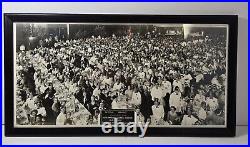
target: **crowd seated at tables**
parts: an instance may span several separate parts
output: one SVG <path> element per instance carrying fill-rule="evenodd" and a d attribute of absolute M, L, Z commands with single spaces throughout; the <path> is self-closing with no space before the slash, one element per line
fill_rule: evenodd
<path fill-rule="evenodd" d="M 137 121 L 144 123 L 149 121 L 151 125 L 162 125 L 166 126 L 175 125 L 225 125 L 225 105 L 226 73 L 226 40 L 224 35 L 211 35 L 185 38 L 178 36 L 170 36 L 161 34 L 153 34 L 149 32 L 147 35 L 137 33 L 120 36 L 115 35 L 109 36 L 100 36 L 84 37 L 80 39 L 60 40 L 56 37 L 52 37 L 41 40 L 40 45 L 33 49 L 20 51 L 16 52 L 16 124 L 21 125 L 98 125 L 98 123 L 101 111 L 112 109 L 134 109 Z"/>

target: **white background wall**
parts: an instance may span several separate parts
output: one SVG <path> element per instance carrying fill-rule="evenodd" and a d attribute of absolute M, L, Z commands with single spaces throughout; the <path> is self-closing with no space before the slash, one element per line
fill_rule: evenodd
<path fill-rule="evenodd" d="M 77 13 L 86 14 L 146 14 L 183 15 L 233 15 L 237 14 L 239 16 L 238 47 L 238 66 L 237 89 L 237 125 L 247 125 L 248 119 L 248 82 L 247 84 L 248 78 L 248 37 L 248 7 L 247 3 L 186 3 L 121 3 L 64 3 L 55 3 L 49 2 L 51 3 L 3 3 L 3 8 L 2 13 L 62 13 L 79 14 Z"/>

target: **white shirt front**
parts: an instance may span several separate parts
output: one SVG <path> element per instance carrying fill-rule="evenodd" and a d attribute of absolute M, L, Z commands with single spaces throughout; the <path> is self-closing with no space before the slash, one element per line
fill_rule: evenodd
<path fill-rule="evenodd" d="M 188 115 L 184 115 L 183 119 L 181 123 L 181 125 L 194 125 L 196 121 L 197 122 L 199 120 L 197 119 L 193 116 L 191 114 L 190 118 Z"/>
<path fill-rule="evenodd" d="M 128 88 L 125 92 L 125 95 L 128 96 L 126 97 L 130 99 L 132 96 L 132 90 L 128 90 Z"/>
<path fill-rule="evenodd" d="M 181 110 L 181 93 L 176 94 L 174 91 L 170 96 L 169 103 L 170 107 L 173 106 L 176 108 L 176 112 L 180 112 Z"/>
<path fill-rule="evenodd" d="M 35 105 L 34 99 L 28 98 L 26 101 L 25 105 L 27 105 L 30 109 L 31 110 L 35 109 L 36 108 Z"/>
<path fill-rule="evenodd" d="M 38 111 L 37 115 L 41 114 L 44 118 L 46 115 L 46 111 L 44 107 L 40 107 L 42 108 L 38 108 L 37 111 Z"/>
<path fill-rule="evenodd" d="M 220 87 L 221 85 L 218 80 L 218 79 L 214 77 L 211 81 L 211 83 Z"/>
<path fill-rule="evenodd" d="M 107 78 L 103 80 L 103 84 L 104 83 L 108 85 L 111 85 L 113 82 L 112 78 Z"/>
<path fill-rule="evenodd" d="M 136 105 L 140 105 L 141 103 L 141 94 L 139 92 L 135 93 L 137 92 L 133 92 L 132 95 L 132 97 L 131 102 Z"/>
<path fill-rule="evenodd" d="M 178 81 L 174 80 L 173 83 L 173 91 L 174 91 L 176 86 L 178 86 L 181 92 L 183 92 L 183 87 L 181 81 Z"/>
<path fill-rule="evenodd" d="M 203 74 L 200 74 L 195 77 L 197 83 L 202 79 L 204 78 Z"/>
<path fill-rule="evenodd" d="M 122 87 L 122 83 L 117 84 L 119 83 L 115 83 L 113 87 L 113 91 L 116 91 L 117 89 L 119 92 Z"/>
<path fill-rule="evenodd" d="M 145 72 L 141 72 L 140 71 L 139 76 L 141 79 L 145 79 L 146 75 Z"/>
<path fill-rule="evenodd" d="M 155 99 L 153 98 L 159 98 L 157 99 L 161 100 L 163 96 L 163 91 L 161 87 L 156 88 L 158 87 L 153 87 L 151 90 L 152 101 L 153 100 Z"/>
<path fill-rule="evenodd" d="M 95 65 L 96 63 L 97 58 L 94 56 L 92 56 L 89 61 L 90 66 L 91 65 Z"/>
<path fill-rule="evenodd" d="M 189 85 L 191 83 L 189 82 L 193 79 L 191 75 L 189 74 L 185 75 L 184 76 L 185 83 L 186 81 Z"/>
<path fill-rule="evenodd" d="M 205 120 L 207 116 L 206 111 L 202 108 L 201 108 L 198 113 L 198 118 L 204 120 Z"/>
<path fill-rule="evenodd" d="M 163 81 L 162 83 L 164 88 L 164 94 L 168 93 L 171 94 L 172 88 L 171 82 L 167 81 Z"/>
<path fill-rule="evenodd" d="M 56 125 L 64 125 L 64 124 L 66 120 L 66 115 L 62 113 L 60 113 L 57 118 L 56 121 Z"/>
<path fill-rule="evenodd" d="M 148 72 L 149 75 L 152 75 L 153 72 L 152 69 L 149 69 Z"/>
<path fill-rule="evenodd" d="M 136 114 L 136 124 L 140 124 L 138 123 L 144 124 L 144 116 L 140 113 L 141 114 Z"/>
<path fill-rule="evenodd" d="M 164 118 L 164 110 L 163 105 L 157 105 L 159 106 L 154 105 L 152 106 L 153 118 L 156 119 L 158 121 L 162 118 Z"/>
<path fill-rule="evenodd" d="M 113 100 L 112 105 L 111 103 L 112 109 L 127 109 L 126 104 L 122 101 Z"/>
<path fill-rule="evenodd" d="M 99 88 L 95 88 L 93 92 L 93 96 L 99 96 L 101 91 L 100 90 Z"/>

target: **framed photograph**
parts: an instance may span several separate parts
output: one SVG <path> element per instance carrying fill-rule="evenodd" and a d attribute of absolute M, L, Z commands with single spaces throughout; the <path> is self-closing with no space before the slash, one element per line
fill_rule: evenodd
<path fill-rule="evenodd" d="M 237 15 L 144 15 L 68 14 L 4 14 L 4 66 L 5 136 L 137 136 L 141 137 L 148 136 L 190 136 L 203 137 L 207 136 L 216 137 L 235 136 L 236 112 L 236 89 L 237 33 L 238 19 Z"/>

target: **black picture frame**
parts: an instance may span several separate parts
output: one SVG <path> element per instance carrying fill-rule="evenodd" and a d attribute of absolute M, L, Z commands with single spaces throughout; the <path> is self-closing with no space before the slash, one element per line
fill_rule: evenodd
<path fill-rule="evenodd" d="M 127 134 L 129 133 L 117 134 L 113 133 L 107 134 L 103 133 L 100 128 L 73 128 L 14 128 L 13 121 L 14 116 L 13 109 L 14 105 L 13 100 L 14 95 L 13 86 L 13 47 L 13 23 L 18 22 L 79 22 L 122 23 L 176 23 L 199 24 L 229 24 L 228 53 L 228 92 L 227 96 L 228 101 L 227 108 L 227 128 L 152 128 L 148 128 L 146 136 L 167 136 L 210 137 L 231 137 L 235 136 L 236 122 L 236 85 L 237 63 L 237 53 L 238 15 L 124 15 L 116 14 L 112 15 L 108 14 L 28 14 L 4 13 L 4 81 L 4 89 L 5 97 L 4 95 L 5 115 L 5 136 L 17 136 L 21 137 L 28 136 L 138 136 L 139 132 L 136 134 Z"/>

